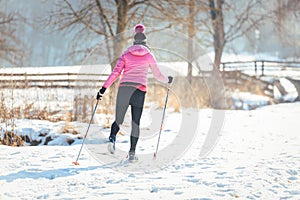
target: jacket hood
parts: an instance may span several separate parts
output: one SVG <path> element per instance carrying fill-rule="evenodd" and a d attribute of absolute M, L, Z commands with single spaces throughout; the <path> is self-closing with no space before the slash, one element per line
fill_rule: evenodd
<path fill-rule="evenodd" d="M 142 45 L 134 45 L 130 46 L 127 50 L 129 53 L 135 56 L 143 56 L 150 53 L 150 51 L 146 46 Z"/>

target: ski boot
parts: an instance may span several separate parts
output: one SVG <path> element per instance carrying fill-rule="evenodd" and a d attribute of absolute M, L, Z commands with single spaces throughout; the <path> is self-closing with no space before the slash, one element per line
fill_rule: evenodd
<path fill-rule="evenodd" d="M 138 157 L 136 155 L 135 157 L 135 152 L 129 152 L 129 159 L 128 157 L 129 162 L 137 162 L 138 161 Z"/>

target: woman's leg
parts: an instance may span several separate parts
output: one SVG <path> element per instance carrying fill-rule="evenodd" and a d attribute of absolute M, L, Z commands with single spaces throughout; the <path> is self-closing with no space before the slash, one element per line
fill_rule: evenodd
<path fill-rule="evenodd" d="M 127 109 L 128 109 L 128 106 L 117 106 L 116 109 L 116 113 L 115 120 L 112 125 L 111 128 L 110 138 L 114 139 L 112 140 L 114 141 L 116 140 L 116 136 L 119 131 L 120 127 L 119 126 L 123 123 Z"/>
<path fill-rule="evenodd" d="M 130 139 L 130 151 L 128 152 L 135 152 L 136 146 L 139 138 L 140 132 L 140 120 L 142 115 L 143 109 L 143 107 L 141 107 L 131 106 L 132 123 L 132 127 Z"/>
<path fill-rule="evenodd" d="M 130 141 L 131 146 L 130 147 L 130 152 L 135 152 L 136 146 L 137 143 L 139 138 L 140 132 L 140 120 L 142 115 L 145 98 L 145 92 L 139 90 L 135 90 L 130 100 L 131 109 L 132 121 L 132 127 Z"/>
<path fill-rule="evenodd" d="M 118 91 L 116 102 L 115 120 L 112 125 L 111 128 L 110 138 L 111 140 L 111 137 L 114 142 L 116 140 L 116 136 L 119 131 L 120 127 L 119 126 L 123 123 L 125 116 L 126 113 L 129 106 L 129 100 L 131 96 L 129 92 L 128 93 L 128 88 L 124 87 L 120 87 Z"/>

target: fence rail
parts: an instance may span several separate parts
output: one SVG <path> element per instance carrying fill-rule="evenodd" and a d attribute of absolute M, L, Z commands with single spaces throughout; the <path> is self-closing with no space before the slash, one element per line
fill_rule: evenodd
<path fill-rule="evenodd" d="M 31 87 L 46 88 L 74 88 L 95 87 L 99 87 L 98 83 L 102 83 L 107 79 L 108 74 L 81 73 L 47 73 L 43 74 L 39 73 L 36 74 L 32 73 L 0 73 L 0 88 L 5 88 L 9 87 L 16 88 L 27 88 Z"/>
<path fill-rule="evenodd" d="M 29 72 L 16 72 L 0 71 L 0 88 L 5 88 L 9 87 L 18 88 L 27 88 L 31 87 L 48 88 L 90 88 L 99 87 L 99 84 L 103 83 L 108 76 L 108 74 L 98 73 L 94 73 L 94 70 L 85 73 L 81 72 L 74 73 L 72 72 L 55 72 L 53 67 L 53 72 L 40 72 L 35 73 L 31 71 Z M 259 60 L 254 61 L 236 62 L 225 62 L 221 63 L 220 68 L 220 72 L 239 71 L 246 74 L 252 76 L 265 76 L 286 77 L 296 79 L 300 79 L 300 62 L 285 62 L 281 61 Z M 201 76 L 205 77 L 210 75 L 210 72 L 201 72 Z"/>
<path fill-rule="evenodd" d="M 242 71 L 252 75 L 261 76 L 272 75 L 287 77 L 300 77 L 300 62 L 293 62 L 279 61 L 261 60 L 257 60 L 255 61 L 247 61 L 229 62 L 225 62 L 221 63 L 220 67 L 220 71 Z M 291 72 L 290 74 L 286 72 Z"/>

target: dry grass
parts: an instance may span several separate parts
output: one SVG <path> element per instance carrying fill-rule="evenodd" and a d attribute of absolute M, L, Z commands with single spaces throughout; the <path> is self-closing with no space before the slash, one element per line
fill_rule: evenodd
<path fill-rule="evenodd" d="M 0 144 L 4 145 L 13 146 L 19 147 L 20 146 L 24 146 L 24 141 L 21 137 L 14 133 L 9 131 L 5 132 L 4 135 L 3 140 L 1 137 L 0 140 Z"/>
<path fill-rule="evenodd" d="M 28 138 L 23 138 L 16 135 L 14 130 L 15 126 L 15 119 L 30 119 L 47 120 L 53 122 L 62 121 L 66 122 L 61 131 L 63 133 L 80 134 L 70 122 L 79 121 L 88 123 L 96 103 L 95 96 L 87 95 L 74 95 L 73 104 L 73 108 L 64 112 L 62 110 L 66 108 L 58 106 L 57 109 L 53 111 L 53 105 L 51 108 L 48 103 L 43 108 L 36 106 L 36 102 L 25 99 L 22 106 L 17 106 L 14 102 L 23 100 L 14 98 L 14 96 L 20 97 L 13 92 L 3 93 L 3 88 L 0 93 L 0 103 L 1 107 L 0 114 L 0 123 L 5 124 L 1 131 L 5 136 L 0 137 L 0 144 L 21 146 L 26 142 L 32 145 L 37 145 L 41 143 L 41 141 L 32 141 Z M 186 77 L 175 77 L 174 82 L 170 90 L 167 108 L 173 108 L 174 112 L 181 112 L 183 108 L 204 108 L 211 107 L 211 96 L 214 91 L 209 91 L 209 90 L 204 80 L 198 77 L 194 77 L 188 81 Z M 108 89 L 98 107 L 96 113 L 106 115 L 106 120 L 103 126 L 108 129 L 111 125 L 111 120 L 114 115 L 115 109 L 115 103 L 117 91 L 117 85 L 114 85 Z M 167 89 L 165 85 L 162 85 L 152 81 L 148 86 L 148 90 L 146 96 L 146 104 L 151 102 L 156 104 L 161 108 L 163 108 L 165 101 Z M 59 91 L 55 89 L 52 93 L 48 91 L 50 94 L 42 101 L 46 102 L 59 101 L 57 97 Z M 245 84 L 243 90 L 252 91 L 257 94 L 262 90 L 256 85 L 249 83 L 250 84 Z M 52 138 L 48 138 L 45 143 L 46 145 Z"/>
<path fill-rule="evenodd" d="M 209 100 L 210 102 L 210 96 L 208 90 L 204 81 L 199 78 L 195 78 L 189 81 L 186 78 L 176 77 L 170 89 L 169 97 L 168 102 L 168 108 L 174 108 L 174 112 L 179 112 L 183 108 L 190 108 L 209 107 L 210 105 Z M 147 101 L 154 102 L 162 108 L 164 106 L 167 89 L 165 86 L 160 85 L 156 84 L 148 85 Z"/>
<path fill-rule="evenodd" d="M 72 118 L 72 113 L 70 112 L 66 112 L 66 116 L 65 123 L 64 127 L 62 129 L 62 133 L 67 134 L 65 133 L 69 133 L 75 135 L 79 134 L 79 131 L 72 125 L 69 123 L 71 122 L 73 117 Z"/>

